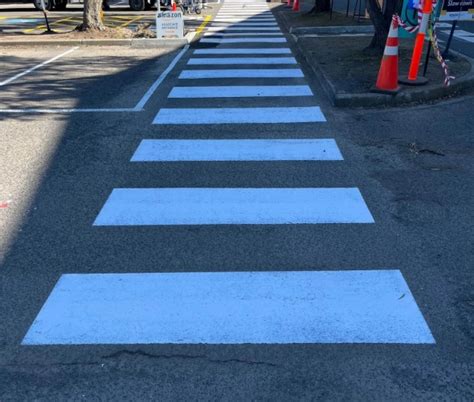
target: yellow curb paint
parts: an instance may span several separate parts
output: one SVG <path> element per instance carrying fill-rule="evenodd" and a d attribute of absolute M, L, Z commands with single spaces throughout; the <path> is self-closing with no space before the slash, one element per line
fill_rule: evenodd
<path fill-rule="evenodd" d="M 212 15 L 207 15 L 201 25 L 200 25 L 196 31 L 196 35 L 199 35 L 203 31 L 205 27 L 212 18 Z"/>
<path fill-rule="evenodd" d="M 136 21 L 144 18 L 143 16 L 140 16 L 136 17 L 120 25 L 117 26 L 120 28 L 125 27 L 132 23 Z"/>
<path fill-rule="evenodd" d="M 33 32 L 37 30 L 41 30 L 47 28 L 46 25 L 39 25 L 31 29 L 23 30 L 24 33 L 28 33 Z M 59 23 L 64 21 L 68 21 L 72 19 L 74 17 L 70 17 L 66 18 L 54 21 L 49 24 L 51 27 L 51 25 L 55 25 Z"/>

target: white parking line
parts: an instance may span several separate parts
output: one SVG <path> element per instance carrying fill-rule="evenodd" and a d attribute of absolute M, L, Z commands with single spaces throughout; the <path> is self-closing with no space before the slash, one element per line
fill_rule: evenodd
<path fill-rule="evenodd" d="M 4 81 L 0 82 L 0 87 L 8 84 L 36 70 L 49 64 L 70 53 L 78 49 L 80 47 L 74 47 L 48 60 L 43 62 L 16 75 Z"/>
<path fill-rule="evenodd" d="M 32 108 L 10 109 L 0 109 L 0 113 L 11 114 L 21 114 L 25 113 L 40 114 L 57 114 L 80 113 L 110 113 L 133 112 L 141 112 L 148 101 L 159 86 L 179 61 L 184 54 L 188 49 L 190 45 L 186 45 L 175 57 L 169 65 L 151 86 L 134 108 Z M 5 85 L 24 75 L 56 60 L 79 48 L 80 47 L 75 47 L 63 53 L 26 71 L 19 74 L 1 83 L 0 86 Z"/>
<path fill-rule="evenodd" d="M 152 85 L 145 94 L 142 98 L 137 104 L 134 109 L 140 112 L 159 86 L 165 79 L 171 71 L 176 65 L 184 54 L 189 48 L 189 45 L 186 45 L 175 57 L 169 65 Z"/>

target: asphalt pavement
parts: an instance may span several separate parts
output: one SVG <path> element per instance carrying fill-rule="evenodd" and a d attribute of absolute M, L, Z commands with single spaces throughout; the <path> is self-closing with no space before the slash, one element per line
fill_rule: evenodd
<path fill-rule="evenodd" d="M 473 400 L 473 227 L 473 96 L 404 108 L 345 110 L 332 108 L 300 56 L 263 5 L 250 12 L 228 0 L 200 41 L 181 51 L 138 50 L 125 48 L 79 48 L 6 84 L 8 80 L 71 49 L 2 49 L 0 57 L 6 68 L 0 74 L 0 293 L 0 400 Z"/>

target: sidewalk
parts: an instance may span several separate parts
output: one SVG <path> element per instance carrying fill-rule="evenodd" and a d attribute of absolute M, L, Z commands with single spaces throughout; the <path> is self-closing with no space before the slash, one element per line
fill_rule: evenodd
<path fill-rule="evenodd" d="M 359 24 L 356 20 L 339 13 L 333 13 L 333 20 L 329 19 L 329 13 L 320 13 L 314 16 L 306 15 L 312 4 L 305 3 L 298 14 L 284 5 L 275 11 L 295 42 L 297 47 L 308 63 L 335 106 L 362 107 L 396 105 L 408 103 L 420 103 L 461 94 L 474 87 L 474 77 L 473 60 L 460 55 L 448 61 L 451 75 L 457 78 L 451 82 L 451 87 L 443 87 L 444 75 L 439 63 L 433 56 L 430 59 L 426 76 L 429 80 L 427 85 L 419 87 L 402 86 L 400 92 L 395 96 L 369 92 L 376 82 L 381 60 L 381 55 L 364 51 L 370 42 L 373 30 L 370 21 L 363 20 Z M 407 75 L 413 46 L 413 41 L 409 39 L 401 39 L 399 53 L 399 75 Z M 424 67 L 420 66 L 420 75 Z"/>

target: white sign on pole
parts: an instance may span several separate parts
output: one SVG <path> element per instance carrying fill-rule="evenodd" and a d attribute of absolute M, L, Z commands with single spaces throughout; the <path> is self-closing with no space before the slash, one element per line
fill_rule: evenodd
<path fill-rule="evenodd" d="M 184 27 L 183 16 L 181 11 L 158 11 L 156 17 L 156 34 L 157 38 L 170 37 L 184 38 Z"/>

